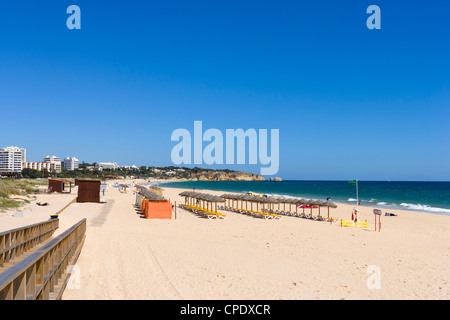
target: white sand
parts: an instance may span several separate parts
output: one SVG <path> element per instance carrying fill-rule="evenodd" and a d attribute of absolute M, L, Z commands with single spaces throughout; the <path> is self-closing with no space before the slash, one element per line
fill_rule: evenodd
<path fill-rule="evenodd" d="M 105 197 L 109 204 L 74 203 L 60 215 L 60 225 L 68 226 L 87 216 L 88 221 L 86 241 L 78 261 L 80 288 L 66 288 L 62 299 L 450 299 L 449 247 L 450 249 L 449 216 L 408 211 L 388 210 L 399 215 L 395 217 L 381 217 L 381 232 L 374 232 L 372 208 L 360 207 L 361 219 L 371 223 L 367 229 L 341 227 L 336 224 L 314 221 L 293 217 L 284 217 L 280 220 L 265 220 L 226 211 L 227 220 L 208 220 L 177 208 L 177 220 L 146 220 L 134 209 L 134 193 L 120 194 L 117 189 L 109 188 Z M 352 206 L 341 205 L 330 211 L 332 216 L 350 220 Z M 163 195 L 181 204 L 180 189 L 165 188 Z M 373 269 L 380 271 L 379 282 L 370 282 L 374 278 Z M 368 283 L 380 284 L 379 288 L 368 289 Z M 25 213 L 24 222 L 32 219 Z M 11 217 L 1 217 L 1 226 L 5 220 Z M 223 192 L 209 192 L 219 195 Z"/>

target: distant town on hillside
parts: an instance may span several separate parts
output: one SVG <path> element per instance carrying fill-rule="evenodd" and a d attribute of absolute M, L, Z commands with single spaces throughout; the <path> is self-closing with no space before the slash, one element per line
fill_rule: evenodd
<path fill-rule="evenodd" d="M 166 180 L 237 181 L 264 181 L 265 179 L 262 175 L 227 169 L 210 169 L 195 167 L 194 168 L 170 166 L 161 167 L 128 165 L 120 166 L 115 162 L 97 162 L 91 163 L 81 162 L 75 157 L 71 156 L 67 157 L 62 160 L 57 156 L 53 155 L 46 155 L 41 162 L 27 161 L 26 157 L 27 153 L 25 148 L 21 148 L 16 146 L 11 146 L 0 149 L 0 177 L 37 179 L 42 178 L 93 178 L 97 179 L 114 178 L 144 178 Z M 271 178 L 270 180 L 280 181 L 280 178 Z"/>

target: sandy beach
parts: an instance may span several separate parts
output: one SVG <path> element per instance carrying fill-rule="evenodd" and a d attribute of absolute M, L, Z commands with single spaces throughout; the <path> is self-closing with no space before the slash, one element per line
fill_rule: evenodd
<path fill-rule="evenodd" d="M 449 216 L 409 211 L 388 210 L 398 215 L 394 217 L 381 216 L 381 232 L 374 231 L 372 207 L 360 207 L 360 220 L 370 222 L 367 229 L 342 227 L 336 224 L 285 216 L 280 220 L 266 220 L 222 210 L 228 217 L 224 220 L 204 219 L 177 207 L 176 219 L 168 220 L 144 219 L 134 206 L 135 196 L 132 191 L 126 194 L 110 186 L 105 194 L 106 204 L 73 203 L 60 214 L 60 233 L 83 218 L 87 218 L 87 233 L 85 243 L 78 261 L 77 285 L 66 287 L 63 299 L 321 299 L 448 299 L 450 295 L 449 251 L 450 247 Z M 14 218 L 9 212 L 0 217 L 1 231 L 20 226 L 46 220 L 51 212 L 66 205 L 76 196 L 76 189 L 69 195 L 38 195 L 36 201 L 46 201 L 52 205 L 45 207 L 36 206 L 34 201 L 23 209 L 24 218 Z M 330 212 L 331 217 L 350 219 L 352 206 L 341 204 Z M 184 189 L 164 188 L 163 195 L 173 203 L 184 203 L 184 199 L 177 195 Z M 224 192 L 210 191 L 207 193 L 220 195 Z"/>

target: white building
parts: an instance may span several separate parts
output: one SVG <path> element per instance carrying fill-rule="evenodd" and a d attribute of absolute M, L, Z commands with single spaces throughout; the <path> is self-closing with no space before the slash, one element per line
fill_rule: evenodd
<path fill-rule="evenodd" d="M 46 155 L 48 156 L 44 157 L 43 161 L 44 163 L 61 162 L 60 158 L 56 156 L 52 155 L 53 156 Z"/>
<path fill-rule="evenodd" d="M 108 169 L 115 170 L 119 168 L 118 164 L 114 162 L 99 162 L 95 164 L 95 167 L 99 170 Z"/>
<path fill-rule="evenodd" d="M 50 164 L 50 165 L 47 169 L 51 171 L 61 172 L 62 167 L 61 166 L 61 161 L 59 157 L 53 155 L 51 156 L 47 155 L 47 156 L 43 158 L 43 163 L 46 164 Z M 51 170 L 49 169 L 51 166 Z"/>
<path fill-rule="evenodd" d="M 11 146 L 1 149 L 0 150 L 0 172 L 5 173 L 21 172 L 23 168 L 23 164 L 26 160 L 26 149 L 20 148 L 15 146 Z"/>
<path fill-rule="evenodd" d="M 133 165 L 129 166 L 123 166 L 120 168 L 133 170 L 137 170 L 139 169 L 136 165 Z"/>
<path fill-rule="evenodd" d="M 79 161 L 77 158 L 73 157 L 68 157 L 64 159 L 64 168 L 67 170 L 75 170 L 79 168 Z"/>
<path fill-rule="evenodd" d="M 59 162 L 47 162 L 49 163 L 41 162 L 26 162 L 24 163 L 23 164 L 23 168 L 27 168 L 36 170 L 41 171 L 45 169 L 46 169 L 50 172 L 54 171 L 57 172 L 61 172 L 61 163 Z"/>

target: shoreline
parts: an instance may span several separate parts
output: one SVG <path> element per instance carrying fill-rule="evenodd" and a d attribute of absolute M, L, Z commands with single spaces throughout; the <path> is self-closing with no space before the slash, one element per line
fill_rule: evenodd
<path fill-rule="evenodd" d="M 348 205 L 354 207 L 366 207 L 374 209 L 380 209 L 384 211 L 398 211 L 415 212 L 447 216 L 450 216 L 450 209 L 430 207 L 432 210 L 419 210 L 417 209 L 404 207 L 400 205 L 395 204 L 389 205 L 390 204 L 383 205 L 385 204 L 380 205 L 375 203 L 373 204 L 366 200 L 362 200 L 360 204 L 356 206 L 356 198 L 355 203 L 349 202 L 351 201 L 343 202 L 346 200 L 335 200 L 331 199 L 335 204 Z M 167 184 L 181 182 L 197 182 L 196 180 L 188 181 L 178 181 L 157 180 L 148 183 L 150 184 L 162 184 L 158 187 L 174 188 L 183 189 L 177 186 L 174 187 L 165 185 Z M 302 198 L 302 196 L 295 196 L 284 194 L 274 194 L 269 192 L 261 193 L 266 194 L 270 196 L 290 198 Z M 229 194 L 230 193 L 242 193 L 242 191 L 235 191 L 215 190 L 199 188 L 196 187 L 196 190 L 215 191 Z M 420 206 L 424 206 L 419 204 L 409 204 L 407 205 Z M 311 199 L 319 199 L 317 198 L 311 198 L 305 197 Z M 183 188 L 187 190 L 192 190 L 187 188 Z"/>
<path fill-rule="evenodd" d="M 428 216 L 432 219 L 450 219 L 450 216 L 441 214 L 436 214 L 420 211 L 396 209 L 389 209 L 389 213 L 393 213 L 397 216 L 385 216 L 386 210 L 382 210 L 382 218 L 387 219 L 396 219 L 401 216 L 402 218 L 406 219 L 410 216 L 420 217 L 424 219 Z M 330 217 L 345 220 L 350 220 L 352 211 L 356 206 L 351 204 L 332 201 L 337 205 L 339 209 L 330 208 Z M 363 206 L 361 205 L 357 208 L 360 212 L 359 220 L 364 221 L 369 223 L 369 228 L 373 228 L 373 222 L 374 218 L 373 209 L 382 209 L 374 206 Z M 177 195 L 184 191 L 192 191 L 192 189 L 173 187 L 165 187 L 171 190 L 170 193 L 172 196 L 170 199 L 173 203 L 173 195 L 176 195 L 176 198 L 184 198 Z M 214 195 L 219 196 L 223 194 L 235 194 L 235 192 L 204 189 L 195 189 L 197 191 Z M 314 208 L 313 213 L 317 215 L 318 209 Z M 295 205 L 292 206 L 290 211 L 295 211 Z M 309 213 L 311 209 L 307 208 L 305 212 Z M 165 189 L 162 194 L 169 193 Z M 325 207 L 320 212 L 326 212 Z M 223 213 L 228 211 L 219 210 Z M 298 212 L 302 211 L 299 207 Z"/>

